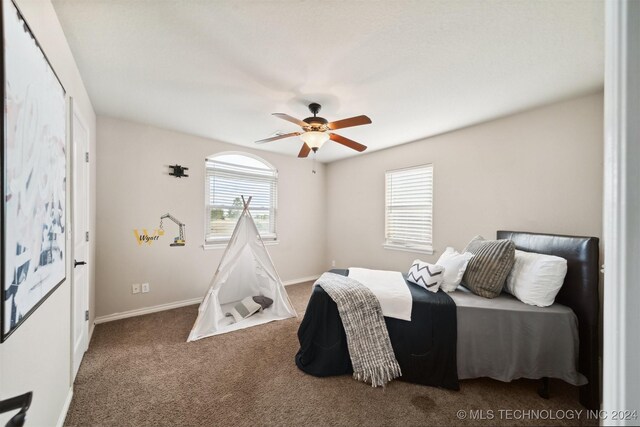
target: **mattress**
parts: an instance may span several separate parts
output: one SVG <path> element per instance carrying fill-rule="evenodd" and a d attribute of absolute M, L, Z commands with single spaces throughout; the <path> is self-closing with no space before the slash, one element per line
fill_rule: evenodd
<path fill-rule="evenodd" d="M 460 286 L 456 291 L 449 294 L 457 306 L 457 366 L 459 379 L 486 377 L 507 382 L 519 378 L 539 379 L 543 377 L 558 378 L 574 385 L 583 385 L 587 383 L 586 378 L 577 371 L 579 350 L 578 323 L 577 317 L 570 308 L 557 303 L 547 307 L 538 307 L 525 304 L 505 292 L 492 300 L 478 296 Z"/>

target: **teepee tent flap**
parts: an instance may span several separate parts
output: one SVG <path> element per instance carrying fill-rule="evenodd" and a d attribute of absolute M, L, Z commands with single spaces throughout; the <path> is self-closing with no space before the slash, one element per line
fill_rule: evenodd
<path fill-rule="evenodd" d="M 247 201 L 242 197 L 244 207 L 208 290 L 199 308 L 198 316 L 187 341 L 193 341 L 206 337 L 233 331 L 273 321 L 297 316 L 279 276 L 262 240 L 249 210 L 250 196 Z M 273 305 L 247 318 L 235 323 L 232 317 L 225 316 L 235 304 L 244 298 L 261 295 L 273 299 Z"/>

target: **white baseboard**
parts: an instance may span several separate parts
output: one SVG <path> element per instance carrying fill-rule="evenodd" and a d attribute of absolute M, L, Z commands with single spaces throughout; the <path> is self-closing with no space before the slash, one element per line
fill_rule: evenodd
<path fill-rule="evenodd" d="M 314 276 L 310 276 L 291 280 L 286 281 L 282 281 L 284 286 L 288 286 L 305 282 L 318 280 L 317 279 L 321 276 L 319 275 L 312 275 Z"/>
<path fill-rule="evenodd" d="M 116 320 L 148 314 L 168 310 L 201 303 L 203 298 L 204 297 L 200 297 L 171 303 L 162 304 L 154 306 L 131 310 L 130 311 L 115 313 L 109 315 L 101 316 L 95 318 L 95 324 L 105 323 Z"/>
<path fill-rule="evenodd" d="M 186 300 L 169 303 L 122 312 L 96 317 L 94 321 L 94 325 L 127 318 L 163 311 L 201 303 L 203 298 L 204 297 L 199 297 Z M 286 281 L 282 281 L 285 286 L 316 280 L 320 275 L 315 275 Z M 89 334 L 91 336 L 93 332 L 93 326 Z"/>
<path fill-rule="evenodd" d="M 63 407 L 56 424 L 57 427 L 63 427 L 72 399 L 73 395 L 73 387 L 70 387 L 70 388 Z"/>
<path fill-rule="evenodd" d="M 90 344 L 93 333 L 95 329 L 95 325 L 96 323 L 94 318 L 94 322 L 91 325 L 89 330 L 88 343 Z"/>

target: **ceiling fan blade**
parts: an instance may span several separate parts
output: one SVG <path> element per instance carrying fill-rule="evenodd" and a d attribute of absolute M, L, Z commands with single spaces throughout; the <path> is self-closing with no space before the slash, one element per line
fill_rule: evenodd
<path fill-rule="evenodd" d="M 304 143 L 298 155 L 299 158 L 306 158 L 310 152 L 311 150 L 310 146 L 308 144 Z"/>
<path fill-rule="evenodd" d="M 349 139 L 337 134 L 331 133 L 330 134 L 330 139 L 345 146 L 355 150 L 359 152 L 366 150 L 366 146 Z"/>
<path fill-rule="evenodd" d="M 257 144 L 261 144 L 277 140 L 299 135 L 302 133 L 298 132 L 292 132 L 294 133 L 290 133 L 276 136 L 264 139 L 257 141 L 254 142 Z"/>
<path fill-rule="evenodd" d="M 350 127 L 368 124 L 372 123 L 371 119 L 365 115 L 358 116 L 349 118 L 328 123 L 327 125 L 329 129 L 334 130 Z"/>
<path fill-rule="evenodd" d="M 301 120 L 295 118 L 291 116 L 284 113 L 273 113 L 271 114 L 282 119 L 298 125 L 299 126 L 304 127 L 309 125 L 305 122 Z"/>

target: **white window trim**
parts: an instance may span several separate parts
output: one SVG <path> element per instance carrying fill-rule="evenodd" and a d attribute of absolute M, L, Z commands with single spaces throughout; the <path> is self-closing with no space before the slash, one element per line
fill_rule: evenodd
<path fill-rule="evenodd" d="M 277 229 L 277 212 L 278 208 L 277 187 L 278 171 L 276 167 L 266 160 L 254 154 L 240 151 L 225 151 L 210 155 L 205 158 L 205 162 L 210 161 L 220 156 L 229 155 L 238 155 L 252 158 L 266 165 L 275 172 L 276 184 L 276 197 L 274 201 L 274 233 L 266 236 L 261 236 L 263 243 L 267 246 L 279 244 Z M 204 235 L 204 243 L 200 246 L 205 250 L 214 250 L 226 248 L 230 240 L 231 236 L 227 238 L 219 238 L 207 239 L 208 231 L 207 221 L 208 209 L 207 200 L 209 196 L 209 191 L 207 178 L 207 168 L 205 163 L 205 178 L 203 183 L 204 199 L 205 202 L 203 207 L 204 219 L 203 223 Z"/>
<path fill-rule="evenodd" d="M 385 203 L 384 207 L 385 233 L 385 240 L 382 245 L 384 249 L 401 251 L 415 253 L 419 253 L 431 255 L 435 253 L 433 246 L 433 217 L 434 195 L 434 187 L 433 182 L 435 173 L 433 163 L 427 163 L 404 168 L 393 169 L 385 171 Z M 431 236 L 432 244 L 430 245 L 407 242 L 395 241 L 386 239 L 387 217 L 387 174 L 390 173 L 414 169 L 422 168 L 425 167 L 431 167 L 432 188 L 431 189 L 431 211 L 432 219 Z"/>
<path fill-rule="evenodd" d="M 432 246 L 424 245 L 405 245 L 389 243 L 383 243 L 383 248 L 393 250 L 403 251 L 407 252 L 428 254 L 430 255 L 434 254 L 434 250 Z"/>

